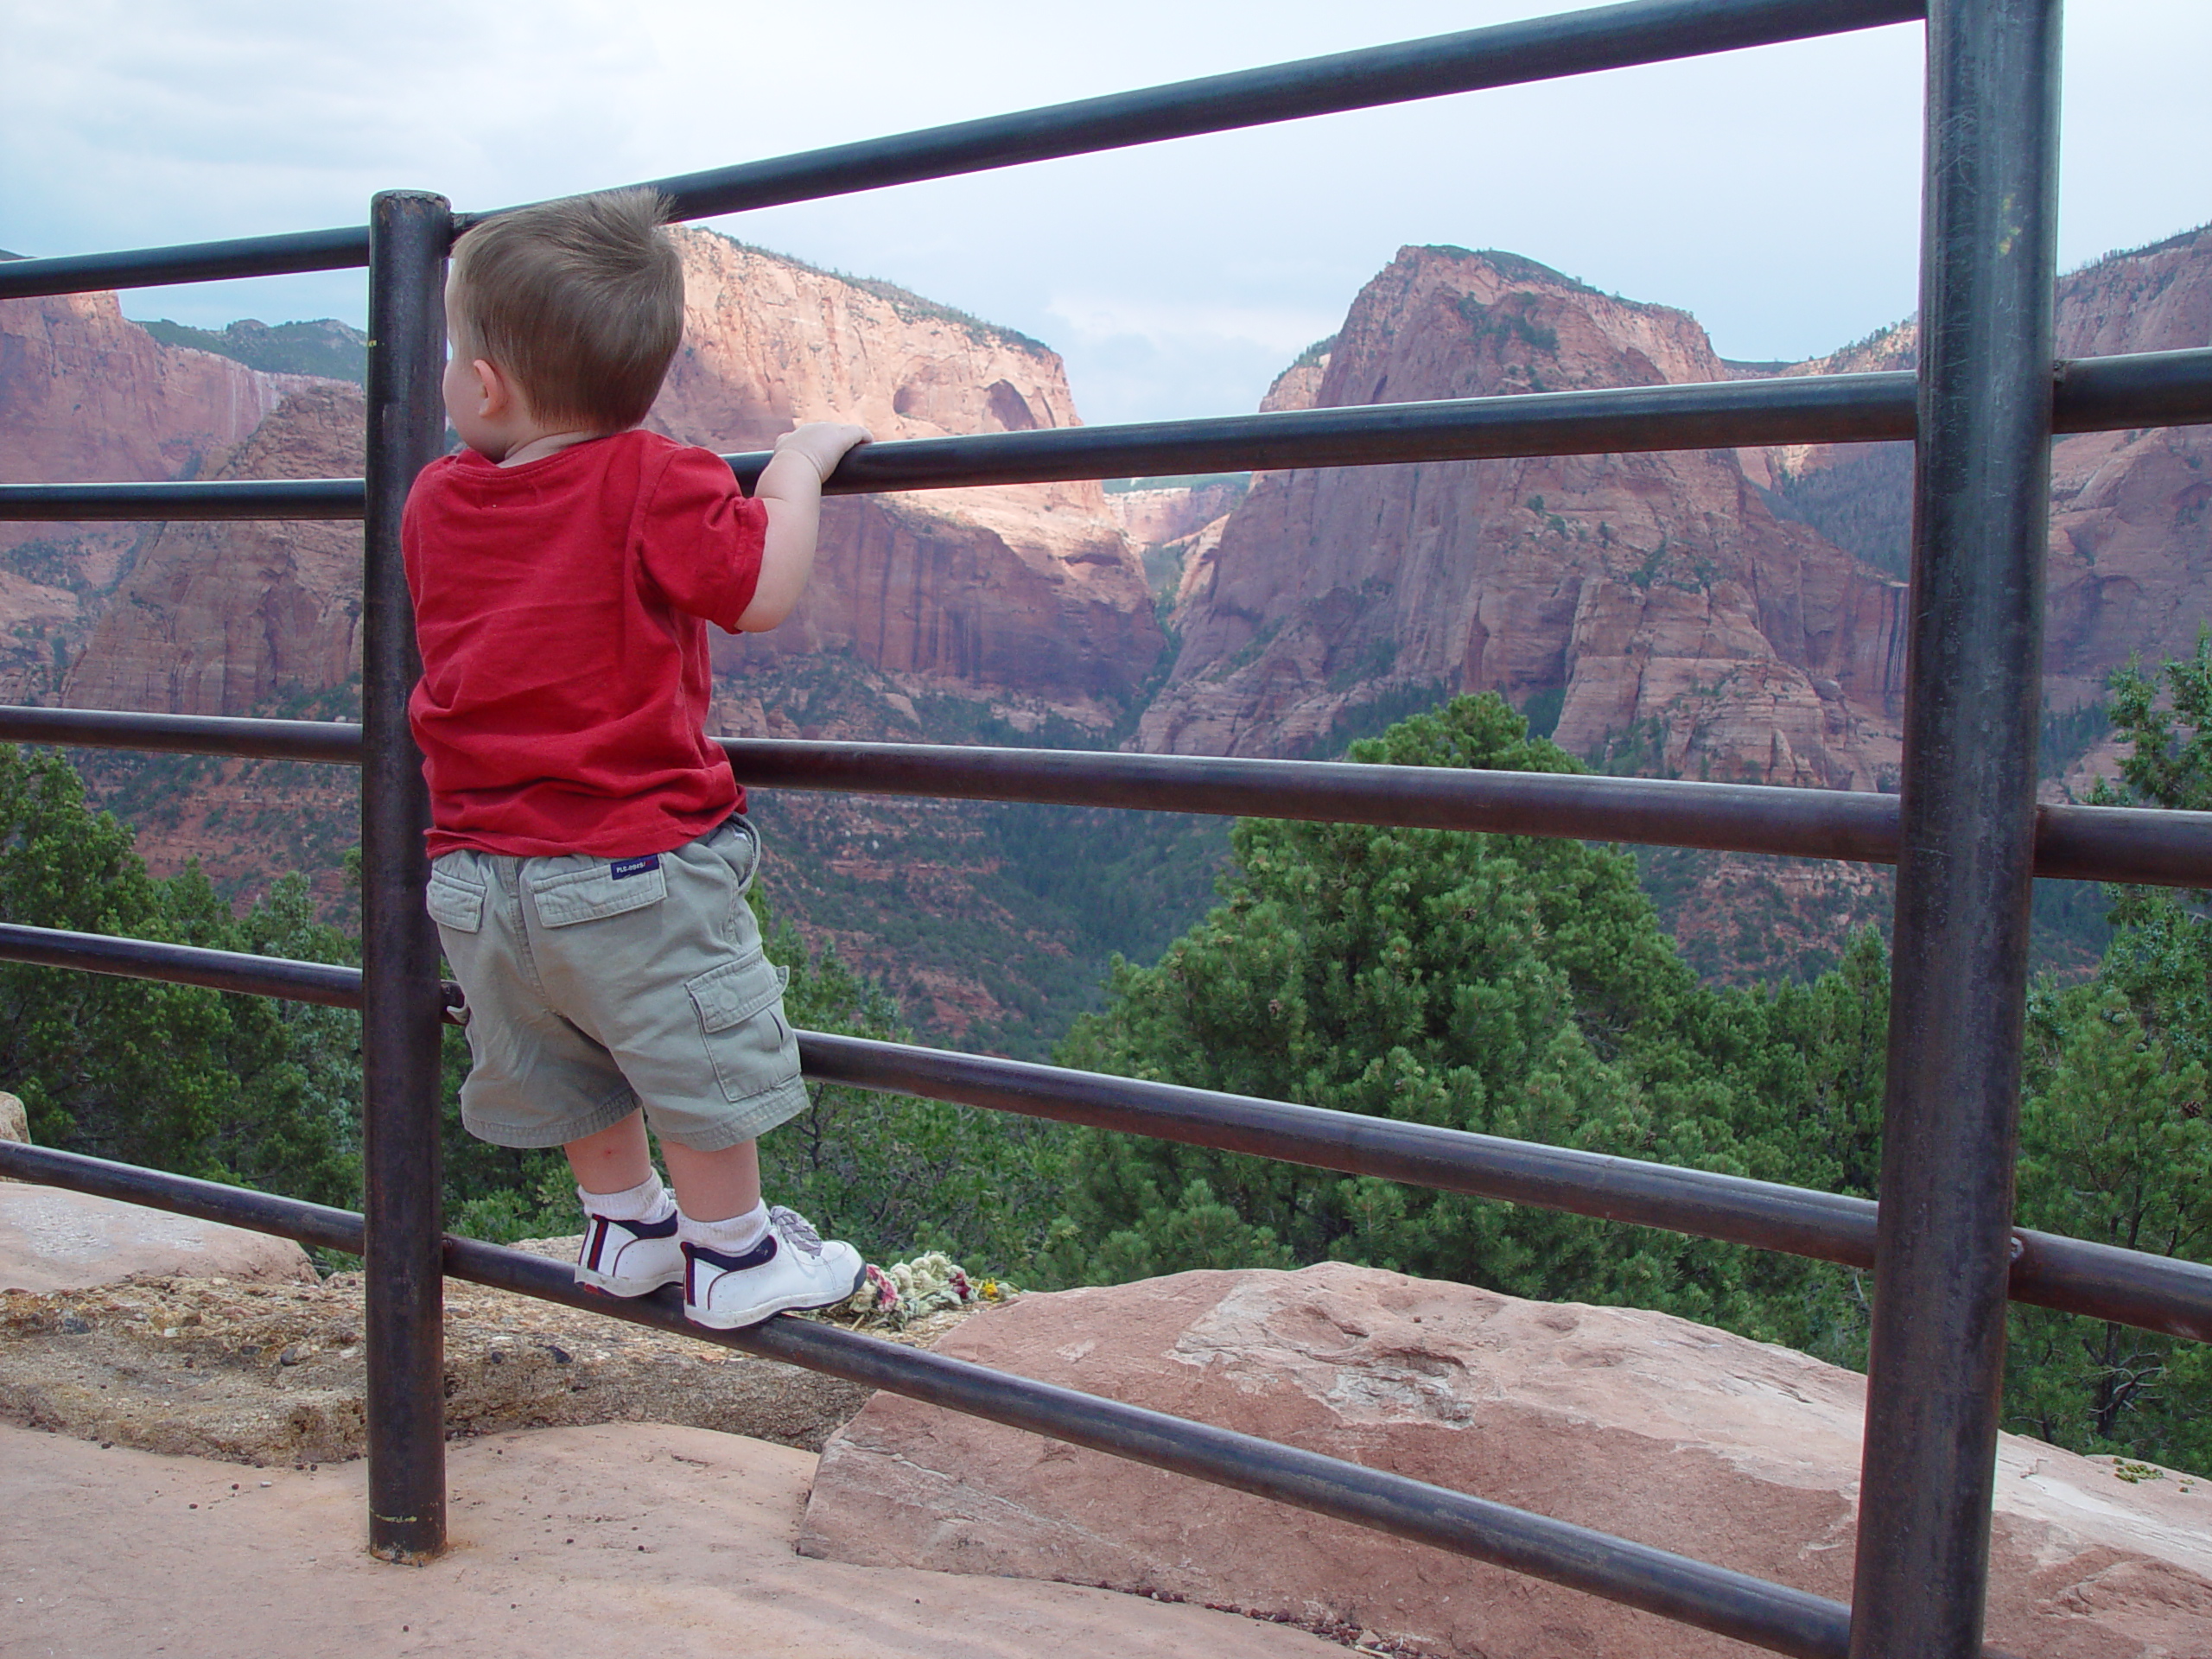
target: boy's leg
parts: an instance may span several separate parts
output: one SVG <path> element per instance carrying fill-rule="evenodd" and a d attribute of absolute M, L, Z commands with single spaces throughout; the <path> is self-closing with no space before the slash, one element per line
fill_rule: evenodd
<path fill-rule="evenodd" d="M 687 1318 L 711 1328 L 729 1329 L 753 1325 L 779 1313 L 829 1306 L 850 1296 L 865 1280 L 866 1268 L 857 1251 L 847 1243 L 823 1240 L 805 1219 L 789 1209 L 767 1207 L 761 1202 L 757 1143 L 750 1140 L 710 1152 L 687 1147 L 664 1135 L 662 1145 L 678 1198 Z"/>
<path fill-rule="evenodd" d="M 728 1221 L 741 1217 L 760 1206 L 761 1192 L 757 1141 L 747 1141 L 712 1152 L 699 1152 L 671 1140 L 664 1140 L 662 1150 L 682 1212 L 687 1218 L 703 1223 Z M 639 1138 L 643 1142 L 642 1123 Z"/>
<path fill-rule="evenodd" d="M 649 1146 L 642 1108 L 605 1129 L 566 1144 L 563 1148 L 581 1190 L 589 1195 L 612 1195 L 639 1185 L 652 1175 Z"/>
<path fill-rule="evenodd" d="M 639 1109 L 608 1128 L 564 1145 L 587 1216 L 575 1274 L 580 1283 L 620 1296 L 643 1295 L 683 1277 L 677 1212 L 652 1168 L 643 1112 Z"/>

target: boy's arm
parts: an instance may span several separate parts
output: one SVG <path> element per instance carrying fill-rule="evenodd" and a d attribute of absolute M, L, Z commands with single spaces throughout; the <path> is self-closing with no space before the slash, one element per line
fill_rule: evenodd
<path fill-rule="evenodd" d="M 816 551 L 822 481 L 850 448 L 870 439 L 864 427 L 835 423 L 810 423 L 782 436 L 753 493 L 767 511 L 767 524 L 760 577 L 753 599 L 737 621 L 740 631 L 763 632 L 779 626 L 794 607 L 810 575 Z"/>

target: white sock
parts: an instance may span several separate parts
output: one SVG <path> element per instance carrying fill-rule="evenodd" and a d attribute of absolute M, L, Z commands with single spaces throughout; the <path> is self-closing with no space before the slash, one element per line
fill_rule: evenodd
<path fill-rule="evenodd" d="M 675 1205 L 657 1172 L 650 1172 L 644 1181 L 626 1190 L 606 1193 L 589 1192 L 579 1185 L 578 1195 L 587 1214 L 621 1221 L 658 1222 L 664 1219 Z"/>
<path fill-rule="evenodd" d="M 758 1245 L 769 1230 L 768 1211 L 764 1202 L 757 1202 L 752 1209 L 727 1219 L 706 1222 L 679 1212 L 679 1236 L 686 1242 L 730 1255 L 741 1255 Z"/>

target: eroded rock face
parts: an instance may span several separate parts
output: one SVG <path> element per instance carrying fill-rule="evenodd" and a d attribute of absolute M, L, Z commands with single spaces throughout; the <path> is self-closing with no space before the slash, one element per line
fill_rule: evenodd
<path fill-rule="evenodd" d="M 2200 624 L 2212 611 L 2212 430 L 2198 426 L 2062 436 L 2054 443 L 2044 666 L 2047 697 L 2058 709 L 2102 697 L 2107 676 L 2138 652 L 2149 664 L 2191 653 Z M 2078 357 L 2198 348 L 2212 342 L 2212 226 L 2139 250 L 2113 254 L 2059 280 L 2055 324 L 2056 353 Z M 1900 573 L 1909 556 L 1911 474 L 1910 446 L 1819 446 L 1762 451 L 1746 457 L 1747 468 L 1769 467 L 1785 500 L 1853 550 Z M 1916 363 L 1917 328 L 1910 320 L 1845 350 L 1793 368 L 1792 373 L 1910 369 Z"/>
<path fill-rule="evenodd" d="M 817 574 L 797 613 L 772 635 L 718 643 L 717 666 L 737 676 L 764 658 L 843 651 L 880 672 L 986 699 L 1018 693 L 1091 725 L 1111 724 L 1164 645 L 1139 561 L 1096 482 L 836 499 L 827 505 Z M 687 339 L 651 423 L 672 435 L 725 451 L 763 448 L 794 421 L 849 416 L 887 439 L 1052 427 L 1075 420 L 1059 358 L 1040 346 L 886 287 L 855 284 L 702 232 L 678 231 L 687 278 Z M 88 705 L 244 715 L 286 690 L 338 685 L 359 665 L 359 531 L 349 524 L 170 524 L 147 550 L 71 673 L 66 694 Z M 259 375 L 226 363 L 247 381 L 232 400 L 253 419 L 207 455 L 213 477 L 358 475 L 362 469 L 360 392 L 344 384 Z M 82 341 L 64 356 L 74 372 L 104 373 L 107 361 Z M 116 316 L 115 326 L 155 353 L 166 350 Z M 135 383 L 127 376 L 103 395 L 127 399 Z M 106 405 L 71 418 L 107 418 Z"/>
<path fill-rule="evenodd" d="M 2146 664 L 2190 655 L 2212 606 L 2212 429 L 2196 426 L 2070 436 L 2055 442 L 2045 666 L 2056 702 L 2099 697 L 2107 675 L 2138 652 Z M 2144 249 L 2108 257 L 2065 277 L 2060 284 L 2056 333 L 2060 356 L 2084 356 L 2202 347 L 2212 343 L 2212 226 Z"/>
<path fill-rule="evenodd" d="M 1634 732 L 1667 770 L 1776 783 L 1872 786 L 1895 761 L 1903 592 L 1802 525 L 1775 518 L 1732 452 L 1498 461 L 1264 474 L 1231 519 L 1178 616 L 1185 643 L 1167 688 L 1145 717 L 1139 741 L 1149 750 L 1243 753 L 1323 752 L 1362 706 L 1408 693 L 1497 690 L 1517 705 L 1541 693 L 1564 694 L 1556 739 L 1576 753 Z M 1696 323 L 1681 312 L 1611 298 L 1512 255 L 1408 247 L 1356 300 L 1316 385 L 1278 385 L 1277 404 L 1335 406 L 1730 378 Z"/>
<path fill-rule="evenodd" d="M 265 373 L 210 353 L 163 346 L 122 315 L 115 294 L 105 292 L 0 302 L 0 482 L 45 482 L 161 480 L 188 474 L 208 454 L 236 444 L 253 432 L 289 393 L 320 383 L 309 377 Z"/>
<path fill-rule="evenodd" d="M 252 715 L 287 690 L 315 690 L 343 683 L 360 666 L 361 526 L 351 522 L 251 521 L 237 523 L 174 523 L 160 527 L 115 602 L 105 607 L 64 688 L 64 700 L 75 706 L 230 715 Z M 246 441 L 219 459 L 211 475 L 222 479 L 359 477 L 364 467 L 364 401 L 360 389 L 343 382 L 319 382 L 293 394 Z"/>
<path fill-rule="evenodd" d="M 321 383 L 308 377 L 262 372 L 207 353 L 164 346 L 123 316 L 112 292 L 0 302 L 0 482 L 143 481 L 200 475 L 209 462 L 246 438 L 289 394 Z M 139 524 L 0 523 L 0 701 L 48 698 L 118 582 L 126 577 L 149 531 Z"/>
<path fill-rule="evenodd" d="M 807 594 L 791 620 L 772 634 L 722 645 L 717 667 L 739 675 L 759 656 L 845 651 L 875 670 L 987 697 L 1007 691 L 1042 698 L 1088 723 L 1106 724 L 1151 670 L 1163 645 L 1139 560 L 1096 480 L 832 499 L 824 509 L 821 556 Z M 764 448 L 795 421 L 856 418 L 886 441 L 1078 424 L 1058 355 L 1030 340 L 882 284 L 853 283 L 701 231 L 678 231 L 688 284 L 686 340 L 652 422 L 677 437 L 725 451 Z"/>
<path fill-rule="evenodd" d="M 1653 1313 L 1531 1302 L 1339 1263 L 1299 1272 L 1194 1273 L 1106 1289 L 1033 1295 L 970 1322 L 938 1344 L 945 1354 L 1382 1468 L 1848 1600 L 1864 1379 L 1797 1354 Z M 823 1451 L 800 1550 L 856 1563 L 1090 1582 L 1370 1630 L 1422 1652 L 1565 1659 L 1600 1653 L 1720 1659 L 1737 1644 L 1580 1594 L 1277 1505 L 880 1394 Z M 2081 1658 L 2196 1653 L 2212 1624 L 2212 1484 L 2176 1475 L 2127 1484 L 2112 1465 L 2008 1435 L 1999 1451 L 1988 1638 L 2008 1650 Z"/>

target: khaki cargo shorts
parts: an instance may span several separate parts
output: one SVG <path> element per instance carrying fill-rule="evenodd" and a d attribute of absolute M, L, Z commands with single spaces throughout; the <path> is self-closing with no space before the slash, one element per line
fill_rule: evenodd
<path fill-rule="evenodd" d="M 751 1140 L 806 1109 L 796 1039 L 781 1007 L 786 972 L 770 966 L 745 895 L 760 864 L 759 836 L 743 818 L 735 818 L 673 852 L 612 861 L 577 855 L 522 858 L 461 849 L 435 859 L 426 899 L 448 961 L 467 996 L 472 1068 L 460 1094 L 464 1122 L 472 1134 L 499 1146 L 531 1148 L 564 1144 L 613 1126 L 641 1105 L 654 1132 L 694 1150 L 712 1151 Z"/>

